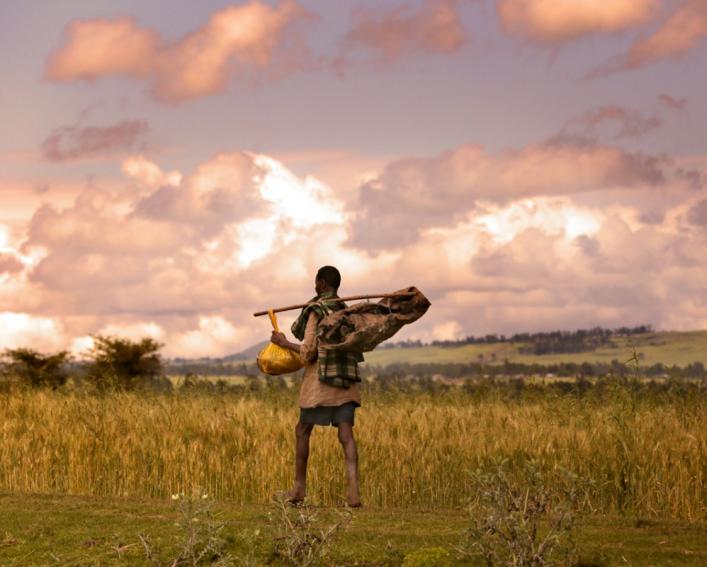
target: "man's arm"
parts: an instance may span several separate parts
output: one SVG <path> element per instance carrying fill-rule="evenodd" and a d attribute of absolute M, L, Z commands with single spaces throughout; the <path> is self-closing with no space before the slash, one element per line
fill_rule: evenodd
<path fill-rule="evenodd" d="M 289 349 L 299 354 L 303 364 L 305 365 L 313 363 L 317 358 L 318 339 L 316 335 L 318 323 L 318 318 L 315 312 L 311 312 L 308 318 L 302 344 L 299 344 L 288 341 L 284 334 L 279 332 L 272 332 L 271 341 L 279 346 Z"/>
<path fill-rule="evenodd" d="M 299 354 L 301 345 L 296 343 L 290 342 L 283 333 L 273 331 L 271 337 L 271 342 L 281 347 L 286 348 L 295 352 Z"/>

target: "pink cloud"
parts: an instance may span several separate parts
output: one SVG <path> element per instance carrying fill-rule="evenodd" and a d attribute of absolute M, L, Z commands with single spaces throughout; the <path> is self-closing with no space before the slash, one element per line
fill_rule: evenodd
<path fill-rule="evenodd" d="M 406 330 L 404 336 L 431 338 L 435 327 L 451 320 L 459 322 L 461 335 L 542 330 L 587 328 L 598 324 L 609 327 L 650 322 L 658 328 L 689 329 L 707 328 L 707 295 L 705 288 L 707 269 L 701 250 L 707 243 L 707 231 L 690 231 L 680 213 L 694 196 L 688 190 L 662 223 L 647 225 L 636 219 L 637 210 L 632 206 L 580 206 L 573 197 L 530 198 L 498 206 L 480 207 L 455 226 L 425 231 L 418 240 L 400 249 L 396 261 L 388 273 L 397 279 L 412 281 L 433 299 L 433 307 L 419 329 Z M 637 193 L 633 203 L 639 203 L 643 196 Z M 637 279 L 636 274 L 651 274 Z"/>
<path fill-rule="evenodd" d="M 117 75 L 124 75 L 136 78 L 144 78 L 150 74 L 155 62 L 160 41 L 158 34 L 154 30 L 139 28 L 133 18 L 122 17 L 112 20 L 103 19 L 74 21 L 66 29 L 67 40 L 61 48 L 50 54 L 45 71 L 45 76 L 52 81 L 66 81 L 82 79 L 91 81 L 104 76 Z"/>
<path fill-rule="evenodd" d="M 299 177 L 268 156 L 239 152 L 217 155 L 183 176 L 139 157 L 125 161 L 125 181 L 95 180 L 72 203 L 40 206 L 19 241 L 8 232 L 2 252 L 22 260 L 24 269 L 0 276 L 0 317 L 5 327 L 0 341 L 5 345 L 27 343 L 42 350 L 86 346 L 89 334 L 99 332 L 158 337 L 168 356 L 217 356 L 236 352 L 269 336 L 269 322 L 250 315 L 257 309 L 297 303 L 311 297 L 313 274 L 320 265 L 337 264 L 344 276 L 342 293 L 379 292 L 417 284 L 435 304 L 426 318 L 399 337 L 422 338 L 650 322 L 659 327 L 688 328 L 707 326 L 704 204 L 675 177 L 671 162 L 603 145 L 560 140 L 496 153 L 471 145 L 425 159 L 396 160 L 373 179 L 371 190 L 390 194 L 389 200 L 363 201 L 359 209 L 343 210 L 342 194 L 306 176 Z M 365 249 L 351 247 L 346 242 L 364 228 L 372 236 Z M 397 248 L 371 242 L 386 232 Z M 661 217 L 648 223 L 641 216 L 645 210 L 657 210 Z M 370 215 L 361 226 L 345 222 L 359 213 Z M 294 314 L 282 314 L 280 324 L 286 330 Z M 664 203 L 655 200 L 654 194 L 671 197 Z M 420 227 L 410 238 L 406 226 Z M 647 191 L 657 184 L 663 191 Z M 242 208 L 245 199 L 255 206 Z M 424 210 L 434 217 L 427 223 Z"/>
<path fill-rule="evenodd" d="M 112 20 L 90 20 L 73 22 L 67 29 L 65 44 L 51 54 L 47 62 L 45 76 L 52 81 L 93 80 L 102 77 L 118 75 L 149 81 L 154 96 L 163 101 L 180 102 L 214 94 L 225 90 L 235 72 L 250 69 L 262 69 L 272 64 L 275 54 L 286 42 L 285 31 L 293 23 L 308 15 L 295 0 L 283 0 L 276 9 L 257 0 L 252 0 L 246 4 L 226 7 L 214 13 L 206 24 L 174 43 L 166 43 L 155 30 L 140 27 L 132 18 L 119 18 Z"/>
<path fill-rule="evenodd" d="M 353 13 L 353 21 L 350 29 L 341 42 L 345 55 L 341 58 L 344 63 L 350 51 L 362 49 L 372 52 L 377 60 L 385 62 L 420 54 L 443 54 L 457 52 L 467 40 L 467 33 L 456 10 L 457 0 L 426 0 L 418 10 L 412 10 L 403 5 L 390 9 L 378 8 L 374 9 L 358 8 Z"/>
<path fill-rule="evenodd" d="M 616 33 L 644 25 L 655 16 L 659 4 L 657 0 L 616 0 L 600 2 L 588 2 L 584 0 L 498 0 L 496 4 L 498 16 L 505 33 L 543 43 L 560 43 L 575 40 L 591 34 Z"/>
<path fill-rule="evenodd" d="M 5 253 L 0 253 L 0 274 L 6 273 L 13 274 L 19 272 L 24 268 L 23 263 L 18 260 L 14 255 Z"/>
<path fill-rule="evenodd" d="M 155 220 L 134 218 L 128 223 L 119 215 L 112 215 L 90 206 L 78 206 L 71 209 L 58 211 L 49 205 L 44 205 L 37 210 L 32 219 L 29 232 L 30 244 L 45 246 L 55 249 L 65 247 L 75 252 L 89 252 L 93 250 L 100 250 L 102 255 L 109 256 L 131 255 L 136 257 L 153 255 L 165 252 L 188 241 L 190 234 L 189 228 L 180 230 L 177 226 Z M 95 266 L 99 271 L 101 266 Z"/>
<path fill-rule="evenodd" d="M 143 155 L 137 155 L 124 160 L 121 168 L 124 174 L 136 180 L 149 189 L 154 189 L 163 186 L 179 186 L 182 180 L 182 174 L 177 171 L 165 172 L 156 164 L 148 160 Z"/>
<path fill-rule="evenodd" d="M 641 68 L 665 60 L 680 58 L 700 45 L 707 37 L 707 2 L 703 0 L 688 0 L 681 4 L 657 30 L 648 36 L 643 36 L 634 41 L 627 52 L 594 69 L 588 74 L 589 78 L 602 77 L 616 72 Z"/>
<path fill-rule="evenodd" d="M 607 125 L 614 130 L 614 139 L 623 138 L 638 138 L 661 126 L 661 120 L 654 116 L 645 116 L 639 111 L 614 105 L 606 105 L 586 112 L 572 119 L 563 129 L 563 134 L 574 133 L 585 136 L 595 136 L 602 133 Z"/>
<path fill-rule="evenodd" d="M 689 0 L 673 13 L 661 26 L 656 32 L 633 43 L 627 55 L 624 63 L 627 68 L 637 68 L 666 59 L 677 58 L 682 56 L 696 47 L 707 37 L 707 2 L 703 0 Z"/>
<path fill-rule="evenodd" d="M 488 199 L 500 202 L 526 197 L 548 195 L 568 195 L 608 189 L 643 189 L 663 185 L 670 169 L 663 158 L 627 152 L 619 148 L 579 139 L 559 137 L 554 140 L 494 154 L 487 153 L 480 145 L 464 145 L 435 157 L 400 160 L 390 163 L 379 176 L 362 185 L 358 202 L 352 206 L 353 221 L 350 241 L 352 245 L 368 250 L 395 249 L 406 246 L 417 239 L 423 229 L 448 225 L 459 219 L 480 200 Z"/>
<path fill-rule="evenodd" d="M 707 228 L 707 199 L 704 199 L 693 205 L 689 210 L 687 217 L 690 223 L 696 226 Z"/>
<path fill-rule="evenodd" d="M 659 100 L 665 105 L 670 108 L 674 110 L 684 110 L 687 105 L 687 98 L 677 98 L 667 94 L 659 94 Z"/>
<path fill-rule="evenodd" d="M 96 127 L 63 126 L 56 129 L 46 138 L 41 147 L 44 158 L 51 161 L 67 161 L 104 156 L 111 156 L 133 150 L 148 131 L 149 127 L 147 122 L 142 120 L 129 120 L 120 122 L 112 126 Z"/>
<path fill-rule="evenodd" d="M 311 293 L 311 276 L 320 263 L 343 262 L 352 267 L 346 277 L 349 286 L 360 269 L 354 252 L 336 253 L 342 239 L 339 206 L 329 190 L 310 179 L 300 179 L 267 156 L 237 153 L 217 155 L 183 178 L 175 172 L 166 175 L 157 165 L 139 157 L 125 161 L 125 172 L 136 180 L 113 188 L 98 181 L 86 187 L 73 203 L 62 209 L 48 205 L 39 208 L 31 219 L 23 249 L 39 254 L 26 279 L 11 290 L 8 279 L 0 283 L 0 306 L 16 304 L 15 296 L 33 297 L 36 314 L 48 315 L 66 323 L 63 340 L 70 346 L 79 338 L 107 329 L 138 334 L 150 329 L 162 329 L 167 354 L 186 356 L 229 354 L 251 344 L 256 327 L 267 337 L 270 323 L 251 319 L 252 306 L 299 300 L 299 291 L 291 286 L 292 278 L 302 276 L 304 293 Z M 157 198 L 170 206 L 149 208 Z M 261 225 L 256 232 L 247 228 L 255 222 Z M 318 229 L 325 224 L 332 228 L 322 232 Z M 307 254 L 297 253 L 305 245 Z M 161 186 L 166 177 L 171 185 Z"/>

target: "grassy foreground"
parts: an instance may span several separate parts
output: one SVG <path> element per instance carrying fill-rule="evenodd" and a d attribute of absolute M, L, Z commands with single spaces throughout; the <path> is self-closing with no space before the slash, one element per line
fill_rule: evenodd
<path fill-rule="evenodd" d="M 59 496 L 29 496 L 0 494 L 0 563 L 4 566 L 155 565 L 147 560 L 140 535 L 160 550 L 162 561 L 176 557 L 184 538 L 177 525 L 181 517 L 173 502 L 167 499 L 138 499 Z M 334 538 L 327 562 L 333 565 L 398 565 L 404 557 L 422 548 L 441 547 L 449 550 L 453 564 L 482 565 L 481 557 L 459 560 L 452 549 L 461 542 L 468 521 L 464 510 L 396 509 L 366 509 L 357 510 L 349 526 Z M 605 516 L 583 518 L 577 535 L 578 565 L 592 566 L 629 565 L 633 566 L 706 565 L 707 549 L 704 545 L 707 524 L 662 520 L 633 519 Z M 215 512 L 224 525 L 225 551 L 234 556 L 234 564 L 248 560 L 255 564 L 263 564 L 271 558 L 273 524 L 269 517 L 274 509 L 267 505 L 242 506 L 226 501 L 217 503 Z"/>

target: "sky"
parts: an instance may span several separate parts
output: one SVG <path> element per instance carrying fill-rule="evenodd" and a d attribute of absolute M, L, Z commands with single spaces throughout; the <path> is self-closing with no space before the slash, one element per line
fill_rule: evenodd
<path fill-rule="evenodd" d="M 448 340 L 476 335 L 648 324 L 659 330 L 707 330 L 707 0 L 253 0 L 230 2 L 223 0 L 36 0 L 0 3 L 0 124 L 0 347 L 86 353 L 95 334 L 157 339 L 168 357 L 224 356 L 269 338 L 270 322 L 251 313 L 312 298 L 316 269 L 333 264 L 342 272 L 341 295 L 389 292 L 415 285 L 433 302 L 426 316 L 397 334 L 395 339 Z M 294 314 L 279 317 L 287 329 Z"/>

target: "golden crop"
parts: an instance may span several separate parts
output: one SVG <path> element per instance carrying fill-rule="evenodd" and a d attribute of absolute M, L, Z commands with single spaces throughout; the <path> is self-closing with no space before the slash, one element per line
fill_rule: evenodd
<path fill-rule="evenodd" d="M 603 404 L 565 396 L 544 396 L 522 401 L 468 395 L 458 388 L 458 393 L 370 394 L 357 414 L 356 433 L 359 446 L 363 501 L 370 506 L 401 507 L 450 507 L 462 505 L 470 496 L 469 472 L 504 457 L 513 463 L 534 457 L 547 472 L 567 469 L 581 478 L 584 504 L 596 512 L 693 519 L 706 518 L 705 476 L 707 469 L 707 417 L 703 403 L 668 402 L 643 404 L 626 394 L 611 397 Z M 162 497 L 199 488 L 214 497 L 240 503 L 263 502 L 274 492 L 288 487 L 293 477 L 294 426 L 298 413 L 292 392 L 284 391 L 281 398 L 271 395 L 192 393 L 162 394 L 112 393 L 97 396 L 78 392 L 26 391 L 0 394 L 0 487 L 1 491 L 143 497 Z M 308 485 L 310 498 L 325 503 L 339 503 L 344 493 L 343 458 L 333 428 L 316 428 L 312 440 Z"/>

